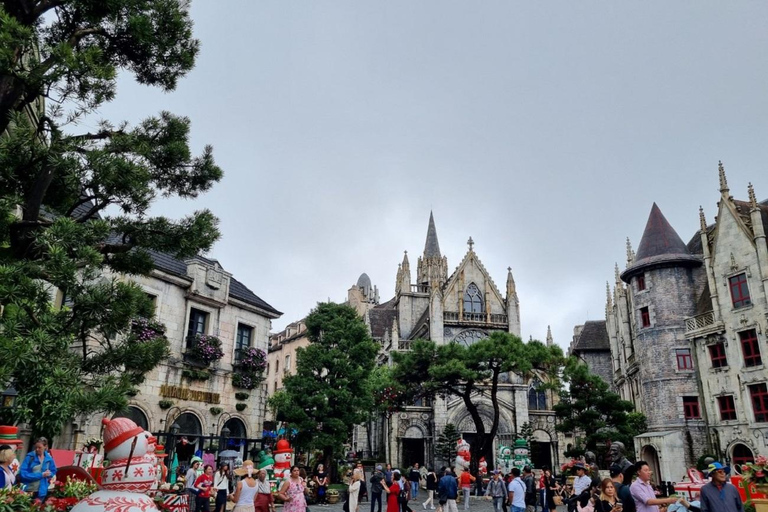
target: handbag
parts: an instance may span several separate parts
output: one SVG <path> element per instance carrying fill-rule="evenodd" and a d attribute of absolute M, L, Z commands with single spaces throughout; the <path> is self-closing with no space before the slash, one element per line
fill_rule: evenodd
<path fill-rule="evenodd" d="M 561 496 L 556 494 L 556 495 L 553 496 L 553 501 L 556 506 L 560 506 L 563 505 L 563 500 Z"/>

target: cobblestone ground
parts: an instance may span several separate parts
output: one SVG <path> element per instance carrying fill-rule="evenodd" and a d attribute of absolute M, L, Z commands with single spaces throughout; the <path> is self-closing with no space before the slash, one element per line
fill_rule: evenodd
<path fill-rule="evenodd" d="M 473 496 L 470 501 L 470 512 L 494 512 L 492 501 L 479 497 Z M 311 512 L 343 512 L 343 503 L 340 502 L 336 504 L 325 506 L 315 504 L 307 506 Z M 424 512 L 422 504 L 426 497 L 426 495 L 408 503 L 413 512 Z M 371 512 L 371 505 L 369 501 L 363 501 L 359 507 L 359 512 Z M 457 503 L 459 512 L 463 512 L 463 503 L 461 496 Z M 565 506 L 558 507 L 558 512 L 565 512 L 566 508 Z M 386 502 L 383 502 L 382 512 L 386 512 Z M 283 506 L 277 505 L 277 511 L 281 510 Z M 538 506 L 536 510 L 541 510 Z"/>

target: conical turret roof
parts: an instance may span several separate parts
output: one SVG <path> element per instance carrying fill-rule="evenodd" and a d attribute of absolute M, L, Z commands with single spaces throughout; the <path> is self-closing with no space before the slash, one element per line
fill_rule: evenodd
<path fill-rule="evenodd" d="M 682 240 L 664 216 L 655 202 L 651 210 L 641 241 L 635 254 L 634 261 L 621 275 L 621 279 L 628 283 L 633 276 L 652 267 L 683 265 L 693 266 L 702 264 L 700 257 L 691 254 Z"/>
<path fill-rule="evenodd" d="M 428 229 L 424 251 L 424 258 L 440 258 L 441 254 L 432 211 L 430 214 Z"/>

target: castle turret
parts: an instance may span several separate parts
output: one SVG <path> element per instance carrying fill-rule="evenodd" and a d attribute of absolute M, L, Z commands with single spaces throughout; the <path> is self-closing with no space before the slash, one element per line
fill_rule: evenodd
<path fill-rule="evenodd" d="M 697 383 L 690 373 L 680 371 L 676 357 L 677 350 L 690 350 L 690 344 L 685 335 L 685 319 L 694 315 L 701 281 L 702 258 L 692 254 L 662 213 L 654 202 L 633 262 L 620 276 L 627 286 L 630 321 L 634 324 L 636 336 L 635 361 L 654 361 L 654 364 L 641 364 L 638 381 L 641 388 L 639 395 L 640 409 L 647 415 L 649 431 L 689 429 L 694 436 L 697 449 L 701 438 L 695 427 L 686 424 L 680 413 L 683 406 L 682 397 L 698 395 Z M 692 458 L 693 454 L 686 453 L 686 459 Z M 689 464 L 697 462 L 694 458 Z"/>

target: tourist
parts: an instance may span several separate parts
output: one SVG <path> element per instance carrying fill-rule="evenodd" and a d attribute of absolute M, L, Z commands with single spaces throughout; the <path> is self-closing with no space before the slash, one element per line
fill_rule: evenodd
<path fill-rule="evenodd" d="M 436 474 L 430 467 L 427 471 L 426 480 L 426 489 L 428 494 L 428 498 L 422 505 L 425 510 L 427 509 L 428 505 L 431 510 L 435 510 L 434 501 L 434 495 L 436 491 L 438 479 Z"/>
<path fill-rule="evenodd" d="M 522 479 L 524 484 L 525 484 L 526 490 L 525 496 L 526 512 L 535 512 L 536 504 L 536 485 L 534 481 L 534 477 L 532 472 L 530 466 L 524 466 Z"/>
<path fill-rule="evenodd" d="M 46 438 L 40 437 L 35 441 L 34 450 L 27 454 L 20 466 L 19 475 L 19 479 L 21 483 L 26 485 L 26 491 L 32 493 L 33 498 L 38 499 L 44 502 L 47 496 L 49 485 L 55 478 L 57 469 L 54 461 L 48 450 L 48 442 Z"/>
<path fill-rule="evenodd" d="M 440 499 L 439 502 L 444 512 L 458 512 L 456 501 L 458 494 L 458 486 L 456 478 L 453 476 L 451 468 L 446 468 L 444 476 L 440 480 L 438 484 L 438 494 Z"/>
<path fill-rule="evenodd" d="M 384 472 L 385 482 L 387 486 L 391 486 L 393 483 L 393 473 L 392 469 L 391 464 L 388 463 Z"/>
<path fill-rule="evenodd" d="M 617 490 L 613 482 L 610 478 L 606 478 L 601 482 L 599 500 L 596 501 L 595 506 L 595 512 L 621 512 L 623 509 L 623 503 L 618 499 Z"/>
<path fill-rule="evenodd" d="M 743 507 L 738 490 L 735 486 L 727 481 L 727 475 L 730 471 L 730 467 L 724 467 L 720 462 L 714 462 L 709 465 L 708 470 L 711 481 L 702 487 L 700 493 L 700 508 L 702 512 L 743 512 Z"/>
<path fill-rule="evenodd" d="M 15 460 L 15 448 L 7 444 L 0 446 L 0 469 L 3 469 L 0 472 L 0 489 L 11 489 L 15 482 L 15 476 L 9 465 Z"/>
<path fill-rule="evenodd" d="M 409 472 L 408 480 L 410 481 L 411 493 L 411 499 L 418 499 L 418 492 L 421 479 L 421 474 L 419 468 L 419 462 L 414 463 Z"/>
<path fill-rule="evenodd" d="M 314 481 L 317 487 L 317 493 L 318 501 L 319 505 L 324 506 L 328 506 L 326 493 L 328 484 L 328 476 L 324 469 L 323 464 L 319 464 L 314 477 Z"/>
<path fill-rule="evenodd" d="M 213 467 L 210 465 L 205 465 L 202 476 L 201 474 L 195 482 L 194 487 L 197 492 L 196 506 L 198 512 L 210 512 L 210 496 L 213 485 Z"/>
<path fill-rule="evenodd" d="M 234 493 L 229 499 L 235 503 L 234 512 L 255 512 L 255 502 L 258 489 L 257 482 L 253 474 L 254 468 L 252 460 L 244 460 L 243 466 L 234 470 L 234 474 L 243 478 L 238 482 Z M 270 512 L 267 510 L 260 510 L 260 512 Z"/>
<path fill-rule="evenodd" d="M 544 469 L 545 487 L 546 492 L 545 497 L 546 508 L 551 512 L 556 512 L 557 504 L 555 501 L 556 496 L 560 498 L 561 487 L 549 469 L 549 468 Z"/>
<path fill-rule="evenodd" d="M 190 512 L 196 512 L 196 504 L 197 492 L 195 488 L 195 483 L 198 477 L 197 472 L 201 461 L 194 460 L 185 475 L 185 491 L 188 497 Z"/>
<path fill-rule="evenodd" d="M 305 496 L 305 483 L 300 476 L 300 468 L 297 466 L 293 466 L 290 473 L 290 477 L 284 480 L 278 495 L 284 501 L 283 512 L 306 512 L 307 506 Z M 320 464 L 318 471 L 323 467 Z M 327 482 L 327 476 L 325 477 Z"/>
<path fill-rule="evenodd" d="M 660 498 L 656 497 L 651 481 L 652 471 L 647 462 L 640 460 L 635 465 L 635 470 L 638 478 L 631 484 L 630 489 L 631 495 L 634 500 L 637 512 L 660 512 L 659 505 L 668 505 L 676 502 L 677 498 L 673 497 L 669 498 Z"/>
<path fill-rule="evenodd" d="M 347 512 L 358 512 L 358 505 L 361 486 L 363 475 L 361 471 L 356 468 L 353 472 L 351 480 L 348 489 L 347 501 L 348 503 L 348 508 Z"/>
<path fill-rule="evenodd" d="M 382 512 L 382 494 L 384 490 L 384 476 L 381 465 L 377 465 L 373 474 L 370 480 L 371 486 L 370 512 L 374 512 L 376 503 L 378 503 L 378 512 Z"/>
<path fill-rule="evenodd" d="M 511 512 L 525 512 L 525 506 L 526 508 L 525 499 L 526 489 L 524 483 L 520 477 L 521 473 L 519 468 L 514 467 L 510 470 L 511 480 L 507 486 L 508 496 L 508 500 L 510 504 Z"/>
<path fill-rule="evenodd" d="M 387 500 L 387 512 L 400 512 L 400 496 L 401 492 L 400 475 L 399 471 L 392 471 L 392 483 L 389 485 L 384 484 L 384 488 L 388 495 Z"/>
<path fill-rule="evenodd" d="M 461 488 L 463 494 L 464 506 L 464 510 L 469 510 L 470 506 L 471 484 L 477 479 L 468 471 L 463 471 L 459 477 L 459 485 Z"/>
<path fill-rule="evenodd" d="M 226 512 L 226 505 L 230 487 L 230 469 L 228 463 L 221 463 L 219 471 L 214 476 L 214 488 L 216 493 L 215 498 L 215 512 Z"/>
<path fill-rule="evenodd" d="M 537 510 L 540 510 L 540 512 L 544 512 L 546 508 L 546 477 L 545 472 L 549 467 L 545 465 L 546 466 L 542 466 L 541 474 L 537 481 L 538 501 L 538 505 Z"/>
<path fill-rule="evenodd" d="M 407 480 L 405 474 L 401 474 L 399 483 L 400 487 L 400 498 L 401 512 L 413 512 L 408 503 L 411 498 L 410 494 L 411 490 L 411 486 Z"/>
<path fill-rule="evenodd" d="M 256 512 L 275 512 L 275 507 L 274 498 L 272 493 L 271 484 L 267 478 L 267 469 L 260 469 L 258 472 L 258 478 L 256 485 L 257 490 L 256 492 L 254 506 Z"/>
<path fill-rule="evenodd" d="M 364 467 L 361 461 L 356 464 L 355 471 L 359 471 L 361 476 L 360 483 L 360 489 L 359 493 L 358 504 L 364 500 L 368 500 L 368 492 L 366 482 L 366 477 Z"/>
<path fill-rule="evenodd" d="M 619 464 L 612 464 L 609 469 L 609 473 L 614 485 L 616 492 L 617 499 L 621 502 L 623 508 L 623 512 L 636 512 L 635 502 L 631 495 L 629 485 L 624 483 L 626 481 L 631 481 L 632 475 L 631 465 L 629 468 L 629 475 L 625 474 L 622 468 Z"/>
<path fill-rule="evenodd" d="M 485 492 L 485 496 L 492 498 L 495 512 L 502 512 L 502 505 L 507 495 L 507 491 L 506 486 L 498 470 L 493 473 L 492 479 L 490 480 Z"/>

